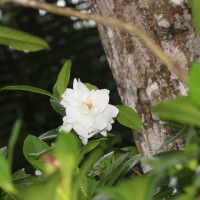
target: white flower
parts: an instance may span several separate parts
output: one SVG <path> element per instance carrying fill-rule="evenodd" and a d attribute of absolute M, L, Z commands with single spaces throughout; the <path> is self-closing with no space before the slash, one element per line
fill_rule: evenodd
<path fill-rule="evenodd" d="M 100 133 L 104 136 L 107 136 L 107 131 L 110 131 L 112 128 L 112 123 L 114 122 L 113 118 L 115 118 L 119 111 L 115 106 L 109 104 L 109 90 L 105 89 L 99 90 L 90 90 L 79 80 L 74 79 L 73 85 L 73 89 L 67 89 L 62 96 L 62 100 L 61 100 L 60 104 L 65 107 L 66 115 L 63 119 L 63 126 L 59 129 L 66 132 L 70 132 L 72 128 L 79 136 L 83 143 L 83 144 L 87 144 L 89 138 L 96 134 Z"/>

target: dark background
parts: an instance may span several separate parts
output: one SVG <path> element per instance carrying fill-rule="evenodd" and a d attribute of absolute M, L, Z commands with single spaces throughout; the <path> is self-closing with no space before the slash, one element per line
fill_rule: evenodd
<path fill-rule="evenodd" d="M 35 86 L 50 91 L 52 91 L 58 73 L 66 59 L 72 59 L 72 67 L 71 80 L 69 86 L 71 87 L 74 78 L 80 78 L 82 82 L 88 82 L 95 85 L 99 88 L 106 88 L 110 90 L 111 104 L 119 104 L 120 102 L 116 87 L 103 50 L 96 26 L 93 24 L 81 21 L 77 19 L 59 16 L 48 13 L 44 14 L 40 11 L 26 8 L 11 4 L 0 5 L 1 15 L 0 24 L 6 26 L 24 31 L 40 37 L 47 41 L 51 49 L 42 51 L 29 53 L 13 50 L 6 46 L 0 46 L 0 87 L 8 85 L 15 85 L 19 84 Z M 0 91 L 0 147 L 6 146 L 10 135 L 11 130 L 16 118 L 21 117 L 23 120 L 23 125 L 17 145 L 15 153 L 15 170 L 24 166 L 24 161 L 22 153 L 23 139 L 29 134 L 39 135 L 51 129 L 56 128 L 62 124 L 62 119 L 51 107 L 48 97 L 42 95 L 19 91 Z M 132 143 L 130 139 L 132 137 L 129 130 L 116 124 L 111 132 L 118 135 L 122 138 L 121 146 L 126 146 Z M 88 9 L 88 5 L 83 0 L 75 4 L 66 0 L 66 6 L 78 9 Z M 49 0 L 48 3 L 56 3 L 56 0 Z"/>

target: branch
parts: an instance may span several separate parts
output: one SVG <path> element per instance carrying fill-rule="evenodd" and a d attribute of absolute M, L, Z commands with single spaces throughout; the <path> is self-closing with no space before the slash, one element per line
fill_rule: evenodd
<path fill-rule="evenodd" d="M 187 83 L 188 79 L 188 77 L 185 72 L 181 69 L 181 67 L 171 61 L 169 57 L 165 54 L 164 53 L 160 46 L 159 47 L 153 39 L 149 36 L 138 26 L 134 24 L 126 23 L 120 20 L 115 20 L 117 19 L 103 17 L 98 15 L 86 14 L 70 8 L 64 7 L 66 8 L 56 6 L 51 4 L 33 0 L 0 0 L 0 2 L 4 2 L 15 3 L 25 7 L 29 7 L 37 9 L 45 10 L 45 11 L 59 15 L 66 16 L 71 16 L 76 17 L 83 20 L 93 20 L 98 24 L 104 25 L 105 26 L 109 26 L 114 28 L 118 28 L 138 37 L 154 54 L 154 55 L 160 59 L 163 64 L 167 66 L 170 71 L 175 74 L 185 83 Z"/>

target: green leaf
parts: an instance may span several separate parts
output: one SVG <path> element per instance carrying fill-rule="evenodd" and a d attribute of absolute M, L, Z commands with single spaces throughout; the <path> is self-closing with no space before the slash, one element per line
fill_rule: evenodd
<path fill-rule="evenodd" d="M 157 176 L 162 175 L 163 175 L 164 171 L 170 169 L 170 167 L 174 167 L 176 164 L 180 164 L 186 162 L 188 163 L 190 160 L 192 158 L 196 156 L 197 156 L 198 152 L 196 149 L 192 152 L 186 153 L 182 151 L 173 151 L 163 152 L 158 154 L 152 158 L 143 158 L 142 161 L 143 163 L 148 165 L 149 166 L 155 170 L 151 173 L 156 173 Z"/>
<path fill-rule="evenodd" d="M 83 146 L 81 150 L 81 154 L 80 157 L 79 162 L 83 159 L 84 155 L 90 152 L 99 146 L 103 141 L 107 140 L 107 138 L 102 138 L 98 140 L 93 140 L 88 142 L 85 146 Z"/>
<path fill-rule="evenodd" d="M 47 43 L 42 39 L 38 37 L 34 36 L 30 34 L 24 33 L 24 32 L 13 29 L 6 27 L 0 26 L 0 44 L 4 45 L 8 45 L 16 49 L 17 50 L 21 50 L 36 51 L 44 49 L 49 49 L 49 47 Z"/>
<path fill-rule="evenodd" d="M 99 185 L 103 186 L 103 185 L 107 184 L 111 186 L 120 175 L 122 172 L 123 164 L 130 158 L 132 154 L 129 152 L 124 154 L 123 154 L 118 157 L 112 162 L 110 164 L 106 169 L 104 169 L 99 182 Z M 112 154 L 105 159 L 109 160 L 108 159 L 112 161 L 112 157 L 116 154 Z M 101 162 L 98 164 L 101 164 L 102 160 Z M 113 179 L 114 177 L 114 181 Z M 105 163 L 105 160 L 104 161 Z"/>
<path fill-rule="evenodd" d="M 13 194 L 17 193 L 16 192 L 15 188 L 14 187 L 11 182 L 11 178 L 10 173 L 9 165 L 7 161 L 1 154 L 0 156 L 0 164 L 1 168 L 0 173 L 0 188 L 1 188 L 7 192 Z"/>
<path fill-rule="evenodd" d="M 195 30 L 198 35 L 200 35 L 200 17 L 199 13 L 200 7 L 200 1 L 198 0 L 189 0 L 189 4 L 192 10 L 193 19 L 193 23 Z"/>
<path fill-rule="evenodd" d="M 119 113 L 117 117 L 118 118 L 116 118 L 119 123 L 127 127 L 138 130 L 139 131 L 143 130 L 142 129 L 142 123 L 140 117 L 138 115 L 132 108 L 124 106 L 118 105 L 115 106 L 119 109 Z"/>
<path fill-rule="evenodd" d="M 45 95 L 50 97 L 54 99 L 56 99 L 54 95 L 47 91 L 42 89 L 30 86 L 22 85 L 18 85 L 14 86 L 6 86 L 0 89 L 0 91 L 3 90 L 19 90 L 31 92 Z"/>
<path fill-rule="evenodd" d="M 32 135 L 28 135 L 25 140 L 24 143 L 23 148 L 23 152 L 25 157 L 29 162 L 31 164 L 38 169 L 41 170 L 43 169 L 43 163 L 41 159 L 40 160 L 40 155 L 50 150 L 51 148 L 44 142 L 40 139 Z"/>
<path fill-rule="evenodd" d="M 111 172 L 110 178 L 107 183 L 106 185 L 112 186 L 112 185 L 116 183 L 118 179 L 120 179 L 124 178 L 127 173 L 138 163 L 141 156 L 139 155 L 138 155 L 131 157 L 131 158 L 117 168 L 115 168 L 115 170 Z"/>
<path fill-rule="evenodd" d="M 155 200 L 168 199 L 172 196 L 174 189 L 172 188 L 166 187 L 162 187 L 160 191 L 153 197 L 153 200 Z"/>
<path fill-rule="evenodd" d="M 165 139 L 160 146 L 157 151 L 160 151 L 162 148 L 176 140 L 182 137 L 185 137 L 188 133 L 188 127 L 185 128 L 180 131 L 174 136 L 170 136 L 166 138 Z"/>
<path fill-rule="evenodd" d="M 24 167 L 23 169 L 21 169 L 15 172 L 12 176 L 12 180 L 15 181 L 16 181 L 23 178 L 27 177 L 29 175 L 26 175 Z"/>
<path fill-rule="evenodd" d="M 28 186 L 21 189 L 20 192 L 19 198 L 16 199 L 19 200 L 51 200 L 55 198 L 55 191 L 60 181 L 60 174 L 57 172 L 47 177 L 43 177 L 34 183 L 29 185 Z"/>
<path fill-rule="evenodd" d="M 7 147 L 3 147 L 1 148 L 0 149 L 0 155 L 1 155 L 5 158 L 7 154 Z"/>
<path fill-rule="evenodd" d="M 112 187 L 108 187 L 104 186 L 105 187 L 98 188 L 98 194 L 93 198 L 91 199 L 94 200 L 98 199 L 101 200 L 125 200 L 123 199 L 122 199 L 120 195 L 119 195 L 115 189 L 115 188 L 113 189 Z"/>
<path fill-rule="evenodd" d="M 88 173 L 90 170 L 92 166 L 99 158 L 102 154 L 103 153 L 102 149 L 95 149 L 84 162 L 81 166 L 79 173 L 74 182 L 73 189 L 73 195 L 74 199 L 83 199 L 81 198 L 77 198 L 79 193 L 80 188 L 84 187 L 86 185 L 84 184 Z M 82 196 L 86 194 L 86 188 L 82 190 Z"/>
<path fill-rule="evenodd" d="M 80 154 L 80 149 L 79 144 L 77 138 L 74 134 L 70 133 L 67 134 L 63 132 L 60 132 L 58 136 L 55 146 L 53 150 L 53 154 L 55 158 L 59 163 L 62 179 L 62 183 L 60 183 L 59 188 L 60 194 L 58 195 L 65 196 L 67 200 L 68 199 L 72 199 L 72 189 L 73 187 L 72 182 L 75 169 L 77 166 L 78 159 Z"/>
<path fill-rule="evenodd" d="M 86 188 L 87 192 L 86 190 L 87 195 L 89 198 L 90 200 L 93 195 L 97 187 L 97 181 L 96 180 L 89 177 L 86 177 L 87 184 Z"/>
<path fill-rule="evenodd" d="M 49 140 L 57 138 L 57 137 L 59 130 L 55 129 L 53 129 L 51 130 L 46 132 L 39 137 L 41 140 Z"/>
<path fill-rule="evenodd" d="M 189 96 L 194 103 L 200 107 L 200 63 L 194 62 L 191 67 L 189 77 Z"/>
<path fill-rule="evenodd" d="M 19 135 L 22 123 L 21 119 L 17 119 L 13 127 L 10 139 L 9 138 L 8 151 L 8 161 L 10 165 L 10 169 L 12 169 L 13 153 L 16 142 Z"/>
<path fill-rule="evenodd" d="M 108 167 L 115 161 L 116 157 L 116 153 L 113 151 L 112 151 L 108 153 L 103 156 L 93 165 L 93 169 L 91 169 L 90 174 L 90 176 L 94 176 L 93 177 L 97 176 L 101 177 L 101 173 L 102 175 Z"/>
<path fill-rule="evenodd" d="M 190 99 L 187 97 L 179 97 L 179 98 L 163 102 L 157 106 L 152 109 L 153 112 L 159 115 L 159 117 L 163 120 L 169 120 L 196 126 L 200 127 L 200 111 L 195 105 L 191 103 Z"/>
<path fill-rule="evenodd" d="M 141 200 L 150 200 L 152 195 L 154 191 L 153 189 L 155 185 L 155 181 L 152 177 L 144 176 L 142 177 L 136 177 L 132 178 L 132 180 L 125 181 L 117 186 L 116 190 L 119 193 L 123 200 L 134 200 L 132 199 Z"/>
<path fill-rule="evenodd" d="M 98 86 L 97 88 L 96 86 L 89 83 L 84 83 L 89 90 L 98 90 Z"/>
<path fill-rule="evenodd" d="M 70 60 L 67 60 L 61 70 L 58 76 L 56 84 L 56 88 L 60 96 L 64 93 L 68 85 L 68 84 L 70 77 L 71 66 L 72 64 Z"/>
<path fill-rule="evenodd" d="M 65 116 L 66 114 L 65 109 L 60 103 L 57 99 L 50 98 L 50 103 L 53 109 L 62 116 Z"/>

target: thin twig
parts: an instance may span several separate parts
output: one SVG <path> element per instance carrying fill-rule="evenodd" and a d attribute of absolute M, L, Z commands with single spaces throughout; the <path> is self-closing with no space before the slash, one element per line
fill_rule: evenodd
<path fill-rule="evenodd" d="M 121 29 L 131 34 L 131 35 L 135 35 L 153 52 L 155 56 L 159 58 L 162 62 L 163 64 L 167 66 L 169 70 L 175 74 L 185 83 L 187 83 L 188 79 L 188 77 L 184 71 L 178 66 L 174 63 L 171 60 L 163 51 L 160 46 L 158 46 L 154 40 L 150 37 L 138 26 L 134 24 L 126 23 L 120 20 L 118 20 L 111 18 L 107 18 L 102 16 L 83 13 L 74 9 L 66 7 L 62 7 L 56 6 L 51 4 L 33 0 L 0 0 L 0 2 L 4 2 L 15 3 L 25 7 L 29 7 L 37 9 L 45 10 L 45 11 L 59 15 L 66 16 L 71 16 L 76 17 L 80 19 L 87 20 L 93 20 L 98 24 L 105 25 L 103 26 L 108 26 Z"/>

